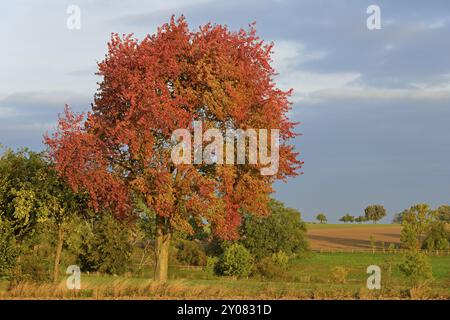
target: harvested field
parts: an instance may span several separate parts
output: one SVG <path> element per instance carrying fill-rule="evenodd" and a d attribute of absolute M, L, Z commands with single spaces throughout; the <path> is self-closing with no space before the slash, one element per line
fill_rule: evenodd
<path fill-rule="evenodd" d="M 308 224 L 308 237 L 310 241 L 311 248 L 315 250 L 320 249 L 350 249 L 359 250 L 370 249 L 372 248 L 370 239 L 371 235 L 375 240 L 377 246 L 381 246 L 383 242 L 386 248 L 392 243 L 398 247 L 400 244 L 400 239 L 401 225 L 369 225 L 365 224 L 361 225 L 320 225 Z"/>

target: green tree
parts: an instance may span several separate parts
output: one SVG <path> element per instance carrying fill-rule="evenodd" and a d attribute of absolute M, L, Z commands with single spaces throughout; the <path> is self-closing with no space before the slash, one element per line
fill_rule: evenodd
<path fill-rule="evenodd" d="M 360 223 L 362 223 L 366 221 L 366 220 L 365 216 L 359 216 L 355 218 L 355 222 Z"/>
<path fill-rule="evenodd" d="M 367 221 L 373 221 L 373 223 L 375 223 L 381 219 L 386 215 L 386 209 L 381 205 L 371 205 L 365 208 L 365 216 Z"/>
<path fill-rule="evenodd" d="M 322 224 L 327 222 L 327 218 L 325 214 L 321 213 L 320 213 L 316 216 L 316 220 L 317 220 Z"/>
<path fill-rule="evenodd" d="M 53 267 L 53 281 L 57 281 L 60 267 L 60 263 L 68 221 L 74 217 L 84 206 L 82 197 L 76 194 L 60 179 L 43 153 L 36 153 L 24 148 L 16 152 L 9 149 L 0 156 L 0 219 L 8 221 L 13 229 L 15 237 L 20 243 L 33 234 L 37 228 L 38 224 L 49 222 L 55 226 L 57 235 Z"/>
<path fill-rule="evenodd" d="M 302 252 L 308 250 L 308 244 L 306 236 L 306 225 L 301 219 L 300 213 L 296 209 L 287 208 L 280 202 L 272 199 L 269 206 L 270 207 L 271 215 L 267 217 L 258 217 L 250 215 L 246 216 L 240 231 L 241 237 L 241 242 L 250 252 L 255 258 L 260 259 L 266 256 L 270 256 L 275 253 L 282 251 L 289 255 Z"/>
<path fill-rule="evenodd" d="M 392 223 L 396 223 L 401 224 L 403 220 L 403 216 L 407 210 L 405 210 L 401 212 L 395 214 L 393 218 Z"/>
<path fill-rule="evenodd" d="M 338 220 L 345 223 L 349 222 L 351 223 L 355 221 L 355 220 L 354 216 L 350 215 L 351 214 L 347 214 L 345 215 Z"/>
<path fill-rule="evenodd" d="M 10 226 L 14 231 L 15 238 L 20 242 L 34 231 L 35 226 L 38 222 L 46 219 L 45 212 L 42 208 L 45 204 L 39 196 L 42 191 L 38 189 L 42 182 L 41 178 L 46 169 L 47 165 L 41 154 L 24 149 L 14 152 L 8 148 L 0 157 L 0 219 L 9 222 Z"/>
<path fill-rule="evenodd" d="M 417 250 L 409 250 L 406 254 L 402 262 L 399 266 L 399 269 L 404 276 L 408 278 L 412 285 L 416 286 L 425 281 L 432 279 L 432 268 L 428 260 L 426 255 Z"/>
<path fill-rule="evenodd" d="M 70 232 L 71 222 L 77 216 L 87 215 L 87 204 L 85 195 L 74 193 L 70 187 L 60 178 L 49 164 L 43 172 L 41 178 L 39 186 L 40 192 L 39 196 L 42 204 L 40 208 L 56 235 L 55 240 L 55 251 L 53 269 L 53 281 L 56 283 L 59 277 L 61 257 L 67 235 Z"/>
<path fill-rule="evenodd" d="M 437 208 L 436 213 L 437 211 L 437 216 L 439 220 L 446 223 L 450 223 L 450 205 L 441 205 L 441 206 Z"/>
<path fill-rule="evenodd" d="M 409 209 L 404 212 L 402 222 L 402 228 L 401 235 L 400 239 L 404 247 L 411 249 L 417 249 L 421 248 L 423 239 L 425 234 L 429 232 L 433 224 L 436 219 L 436 212 L 430 209 L 429 205 L 425 204 L 418 204 L 413 206 Z"/>
<path fill-rule="evenodd" d="M 90 221 L 86 221 L 84 227 L 84 231 L 82 235 L 82 243 L 78 258 L 78 262 L 82 270 L 89 271 L 97 271 L 112 274 L 121 274 L 125 272 L 129 265 L 129 259 L 132 252 L 132 248 L 130 230 L 125 222 L 118 221 L 113 215 L 105 212 L 100 214 Z"/>
<path fill-rule="evenodd" d="M 450 231 L 446 227 L 445 223 L 441 221 L 435 221 L 431 226 L 425 237 L 425 238 L 422 244 L 422 249 L 431 250 L 448 250 L 450 246 Z"/>

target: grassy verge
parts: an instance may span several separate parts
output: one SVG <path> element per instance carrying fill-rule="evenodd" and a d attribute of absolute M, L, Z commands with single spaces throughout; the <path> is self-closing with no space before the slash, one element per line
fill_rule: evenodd
<path fill-rule="evenodd" d="M 104 275 L 82 275 L 82 290 L 76 293 L 70 291 L 65 288 L 65 279 L 61 278 L 61 283 L 57 285 L 24 283 L 9 290 L 7 281 L 0 281 L 0 299 L 13 298 L 104 299 L 266 299 L 351 299 L 420 298 L 450 299 L 450 256 L 430 256 L 434 279 L 427 287 L 409 290 L 406 279 L 393 267 L 391 276 L 382 273 L 382 289 L 378 291 L 370 291 L 365 288 L 367 276 L 366 267 L 373 264 L 384 266 L 389 262 L 394 265 L 401 261 L 401 255 L 385 253 L 313 253 L 306 257 L 294 259 L 285 274 L 275 280 L 268 280 L 252 278 L 238 280 L 230 278 L 214 276 L 205 271 L 180 268 L 171 268 L 170 279 L 166 284 L 159 284 L 152 281 L 148 277 L 138 276 L 120 277 Z M 348 271 L 344 281 L 337 281 L 333 276 L 334 267 L 341 267 Z"/>

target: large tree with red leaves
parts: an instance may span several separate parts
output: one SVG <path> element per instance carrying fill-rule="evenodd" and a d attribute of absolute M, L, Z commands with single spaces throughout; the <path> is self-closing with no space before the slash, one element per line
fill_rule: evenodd
<path fill-rule="evenodd" d="M 157 264 L 155 278 L 164 282 L 167 277 L 169 242 L 174 231 L 193 232 L 191 221 L 210 224 L 214 233 L 224 239 L 234 239 L 243 214 L 248 213 L 261 216 L 268 214 L 268 203 L 274 180 L 296 175 L 301 163 L 289 142 L 295 135 L 292 130 L 295 124 L 288 119 L 290 91 L 286 92 L 277 88 L 274 82 L 275 70 L 270 66 L 272 44 L 266 44 L 257 37 L 253 25 L 247 30 L 232 33 L 225 26 L 208 24 L 194 32 L 190 31 L 183 16 L 177 20 L 172 17 L 171 21 L 157 29 L 157 33 L 139 41 L 129 35 L 121 37 L 113 33 L 105 60 L 99 63 L 99 74 L 102 78 L 90 113 L 86 116 L 74 114 L 66 107 L 65 115 L 60 117 L 58 131 L 45 138 L 59 173 L 75 191 L 80 189 L 89 193 L 91 206 L 96 210 L 110 209 L 120 216 L 131 215 L 134 201 L 139 198 L 155 216 Z M 193 129 L 193 121 L 201 121 L 204 129 L 215 128 L 220 130 L 257 128 L 280 129 L 278 174 L 266 176 L 260 174 L 261 164 L 174 164 L 171 157 L 173 131 L 180 128 Z"/>

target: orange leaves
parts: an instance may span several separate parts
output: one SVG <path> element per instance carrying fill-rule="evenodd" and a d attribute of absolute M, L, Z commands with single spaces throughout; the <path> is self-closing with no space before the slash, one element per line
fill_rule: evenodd
<path fill-rule="evenodd" d="M 82 125 L 83 115 L 78 115 L 71 112 L 67 105 L 64 116 L 59 117 L 59 130 L 51 136 L 45 136 L 45 142 L 50 146 L 50 155 L 55 163 L 56 169 L 59 173 L 75 191 L 87 191 L 91 197 L 91 205 L 96 211 L 103 207 L 108 207 L 116 209 L 119 214 L 123 214 L 129 207 L 128 195 L 121 180 L 114 176 L 108 168 L 110 164 L 107 160 L 106 151 L 101 141 L 94 135 L 86 131 Z"/>

